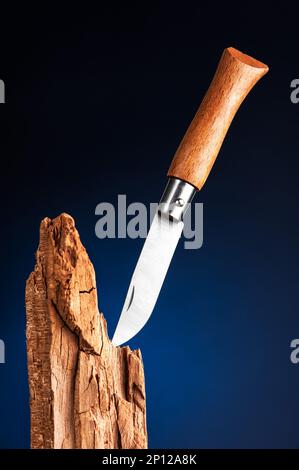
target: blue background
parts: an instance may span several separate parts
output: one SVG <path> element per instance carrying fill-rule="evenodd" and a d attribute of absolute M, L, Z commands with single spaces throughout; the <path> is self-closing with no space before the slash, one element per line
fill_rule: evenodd
<path fill-rule="evenodd" d="M 290 341 L 299 336 L 298 291 L 298 140 L 299 106 L 290 102 L 290 81 L 299 76 L 296 13 L 289 6 L 254 12 L 254 22 L 246 8 L 231 15 L 229 8 L 167 5 L 153 2 L 151 6 L 89 12 L 37 12 L 24 22 L 21 14 L 1 33 L 0 76 L 6 83 L 6 104 L 0 107 L 1 195 L 1 293 L 0 336 L 6 343 L 6 365 L 0 365 L 0 447 L 29 447 L 29 411 L 26 360 L 24 293 L 26 279 L 34 266 L 34 255 L 38 242 L 38 227 L 42 218 L 68 212 L 75 218 L 78 230 L 96 269 L 100 308 L 106 316 L 110 337 L 114 331 L 130 279 L 143 242 L 129 239 L 99 240 L 94 234 L 96 205 L 103 201 L 115 203 L 119 194 L 127 194 L 128 202 L 157 202 L 163 189 L 170 161 L 210 82 L 223 48 L 232 45 L 269 64 L 271 70 L 252 91 L 233 123 L 205 187 L 195 200 L 204 203 L 204 246 L 199 250 L 185 250 L 180 242 L 154 312 L 146 327 L 129 343 L 132 348 L 141 348 L 145 367 L 147 397 L 149 444 L 153 448 L 299 447 L 298 422 L 299 365 L 290 363 Z"/>

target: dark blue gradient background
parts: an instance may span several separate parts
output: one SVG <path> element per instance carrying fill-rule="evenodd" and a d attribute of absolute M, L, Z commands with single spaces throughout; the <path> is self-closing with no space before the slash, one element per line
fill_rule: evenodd
<path fill-rule="evenodd" d="M 67 212 L 75 218 L 78 230 L 96 269 L 100 308 L 107 318 L 110 337 L 114 331 L 133 269 L 144 241 L 127 239 L 99 240 L 94 234 L 96 205 L 103 201 L 116 202 L 118 194 L 127 194 L 128 201 L 157 202 L 163 189 L 170 161 L 209 84 L 223 48 L 232 45 L 268 63 L 271 70 L 252 91 L 233 123 L 205 187 L 195 201 L 204 203 L 204 246 L 199 250 L 185 250 L 180 242 L 154 312 L 146 327 L 129 343 L 132 348 L 141 348 L 145 367 L 147 395 L 149 444 L 153 448 L 298 447 L 299 406 L 299 366 L 290 363 L 290 341 L 299 336 L 298 289 L 298 142 L 299 106 L 290 102 L 290 81 L 299 77 L 298 45 L 296 15 L 289 6 L 255 14 L 254 24 L 245 8 L 232 18 L 228 9 L 196 7 L 164 7 L 154 3 L 150 8 L 116 11 L 112 17 L 104 12 L 61 19 L 61 25 L 48 31 L 52 20 L 39 17 L 37 29 L 33 16 L 30 24 L 14 23 L 11 29 L 1 33 L 0 77 L 6 81 L 7 103 L 0 107 L 1 137 L 1 301 L 0 336 L 6 343 L 6 365 L 0 365 L 0 447 L 29 447 L 29 407 L 26 361 L 24 293 L 26 279 L 33 268 L 40 220 Z"/>

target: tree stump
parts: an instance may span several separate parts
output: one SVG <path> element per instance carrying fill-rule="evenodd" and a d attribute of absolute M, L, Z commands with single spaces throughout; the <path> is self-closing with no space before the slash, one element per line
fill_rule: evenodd
<path fill-rule="evenodd" d="M 39 246 L 36 255 L 36 265 L 26 284 L 26 305 L 27 323 L 26 328 L 30 401 L 31 429 L 31 448 L 135 449 L 147 447 L 145 387 L 141 350 L 131 351 L 129 347 L 114 347 L 108 338 L 106 322 L 102 313 L 98 309 L 96 282 L 94 268 L 76 230 L 73 218 L 65 213 L 52 220 L 46 217 L 41 223 Z"/>

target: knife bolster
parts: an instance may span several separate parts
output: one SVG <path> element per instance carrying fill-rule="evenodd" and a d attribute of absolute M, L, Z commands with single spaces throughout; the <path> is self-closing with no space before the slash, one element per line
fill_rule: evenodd
<path fill-rule="evenodd" d="M 197 191 L 195 187 L 191 184 L 178 178 L 170 177 L 168 181 L 161 199 L 159 205 L 158 210 L 159 214 L 178 221 L 182 220 L 182 219 L 190 204 L 194 196 Z"/>

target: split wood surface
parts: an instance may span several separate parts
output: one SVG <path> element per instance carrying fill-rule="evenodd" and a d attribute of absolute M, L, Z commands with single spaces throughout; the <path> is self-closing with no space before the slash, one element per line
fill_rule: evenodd
<path fill-rule="evenodd" d="M 40 228 L 40 240 L 37 252 L 35 270 L 30 274 L 26 287 L 26 303 L 27 323 L 26 327 L 30 397 L 31 431 L 31 448 L 133 449 L 147 447 L 145 388 L 143 364 L 140 350 L 132 351 L 127 347 L 114 347 L 108 338 L 105 318 L 98 310 L 96 282 L 94 269 L 86 251 L 81 242 L 72 217 L 65 213 L 52 220 L 47 218 L 42 221 Z"/>

